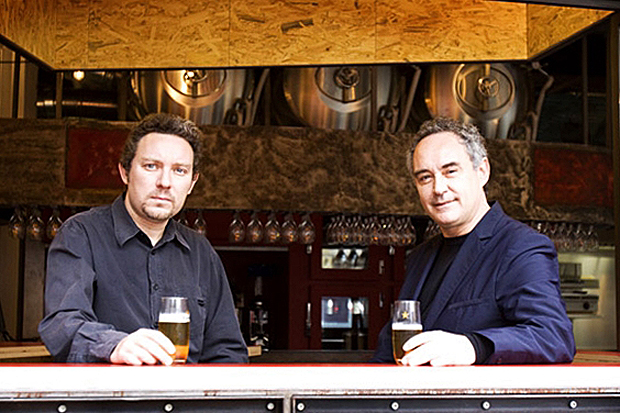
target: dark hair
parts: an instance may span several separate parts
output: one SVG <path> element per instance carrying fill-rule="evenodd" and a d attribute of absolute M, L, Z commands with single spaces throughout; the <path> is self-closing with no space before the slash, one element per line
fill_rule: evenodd
<path fill-rule="evenodd" d="M 129 173 L 139 142 L 143 137 L 151 133 L 157 133 L 173 135 L 185 139 L 190 145 L 193 151 L 193 175 L 199 173 L 200 163 L 202 156 L 202 133 L 195 123 L 176 115 L 165 113 L 149 114 L 134 127 L 129 134 L 124 146 L 120 159 L 120 163 L 127 172 Z"/>
<path fill-rule="evenodd" d="M 407 154 L 407 168 L 413 176 L 413 154 L 420 141 L 426 137 L 441 132 L 450 132 L 457 136 L 465 147 L 474 167 L 478 167 L 483 160 L 487 155 L 484 139 L 475 125 L 465 123 L 460 121 L 445 117 L 439 117 L 425 121 L 415 135 Z"/>

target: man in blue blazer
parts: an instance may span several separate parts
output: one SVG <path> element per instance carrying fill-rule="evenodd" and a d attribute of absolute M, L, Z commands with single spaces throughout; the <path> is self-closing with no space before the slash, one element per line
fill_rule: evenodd
<path fill-rule="evenodd" d="M 420 300 L 424 332 L 408 340 L 402 347 L 407 353 L 400 362 L 404 365 L 456 365 L 489 364 L 554 363 L 572 361 L 575 351 L 572 327 L 560 294 L 557 255 L 555 248 L 550 240 L 527 226 L 507 216 L 496 201 L 489 206 L 484 189 L 490 175 L 490 167 L 483 138 L 474 126 L 445 118 L 437 118 L 422 125 L 408 154 L 408 166 L 424 209 L 441 230 L 441 234 L 414 249 L 408 260 L 407 276 L 398 298 Z M 380 334 L 374 361 L 393 363 L 390 322 Z"/>

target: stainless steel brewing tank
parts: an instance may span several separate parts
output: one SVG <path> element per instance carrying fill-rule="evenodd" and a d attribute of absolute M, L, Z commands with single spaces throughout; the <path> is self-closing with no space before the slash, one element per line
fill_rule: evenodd
<path fill-rule="evenodd" d="M 177 70 L 155 71 L 139 71 L 134 73 L 132 77 L 132 87 L 135 94 L 138 98 L 143 109 L 147 113 L 155 113 L 162 112 L 176 114 L 200 124 L 222 124 L 227 111 L 235 106 L 236 101 L 243 98 L 246 88 L 253 83 L 250 73 L 244 69 L 215 69 L 211 70 Z"/>
<path fill-rule="evenodd" d="M 428 74 L 425 91 L 425 102 L 432 117 L 445 116 L 476 124 L 485 138 L 509 138 L 511 126 L 518 120 L 518 116 L 525 111 L 527 95 L 525 85 L 520 79 L 516 70 L 509 65 L 497 63 L 475 63 L 473 64 L 442 64 L 430 66 Z"/>
<path fill-rule="evenodd" d="M 369 130 L 371 125 L 372 74 L 371 70 L 376 70 L 377 80 L 377 110 L 388 103 L 392 84 L 393 69 L 388 66 L 336 66 L 328 67 L 286 68 L 283 72 L 283 91 L 287 102 L 295 116 L 304 124 L 317 128 L 330 129 Z"/>

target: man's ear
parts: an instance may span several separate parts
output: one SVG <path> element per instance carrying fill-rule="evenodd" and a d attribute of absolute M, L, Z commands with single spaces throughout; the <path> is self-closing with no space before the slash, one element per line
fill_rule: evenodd
<path fill-rule="evenodd" d="M 188 192 L 188 195 L 191 194 L 192 191 L 200 175 L 201 174 L 197 173 L 195 174 L 194 174 L 191 185 Z"/>
<path fill-rule="evenodd" d="M 479 166 L 476 168 L 479 179 L 481 183 L 482 188 L 483 187 L 487 184 L 490 177 L 490 165 L 489 161 L 487 157 L 485 157 L 481 162 Z"/>
<path fill-rule="evenodd" d="M 128 177 L 127 172 L 121 164 L 119 161 L 118 166 L 119 174 L 122 180 L 125 185 L 128 185 L 129 180 Z"/>

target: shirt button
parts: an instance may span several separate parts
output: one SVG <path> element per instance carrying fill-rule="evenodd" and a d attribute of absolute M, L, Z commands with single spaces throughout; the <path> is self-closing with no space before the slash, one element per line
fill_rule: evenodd
<path fill-rule="evenodd" d="M 157 291 L 158 289 L 159 291 L 159 286 L 158 284 L 154 284 L 153 286 L 153 290 Z"/>
<path fill-rule="evenodd" d="M 155 255 L 155 250 L 151 250 L 150 254 L 153 255 Z"/>

